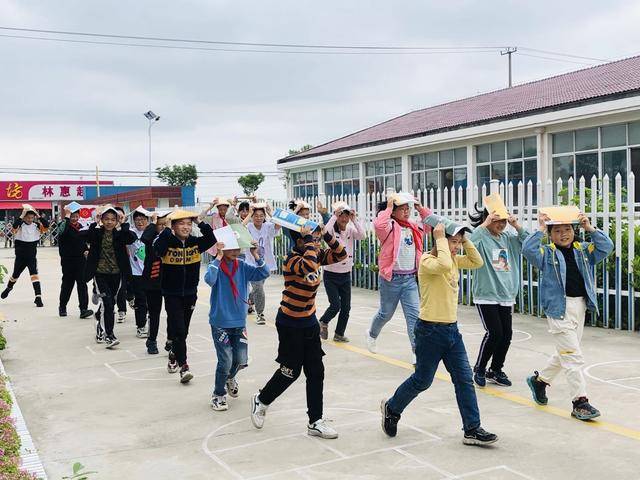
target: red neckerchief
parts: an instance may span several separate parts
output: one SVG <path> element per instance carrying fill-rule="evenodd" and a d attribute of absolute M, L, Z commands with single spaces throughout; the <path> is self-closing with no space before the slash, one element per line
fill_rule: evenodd
<path fill-rule="evenodd" d="M 221 271 L 228 277 L 230 283 L 233 296 L 236 301 L 239 293 L 236 283 L 235 285 L 234 277 L 238 269 L 239 263 L 237 259 L 232 262 L 233 264 L 232 269 L 230 272 L 225 260 L 223 259 L 220 264 Z"/>
<path fill-rule="evenodd" d="M 406 228 L 410 228 L 412 231 L 414 242 L 415 247 L 417 251 L 421 254 L 423 249 L 423 240 L 422 233 L 418 226 L 411 222 L 407 221 L 403 221 L 396 219 L 394 219 L 401 227 Z"/>
<path fill-rule="evenodd" d="M 228 224 L 225 217 L 221 216 L 220 217 L 222 222 L 222 226 L 225 227 L 228 225 Z"/>
<path fill-rule="evenodd" d="M 76 224 L 70 222 L 69 225 L 77 231 L 79 231 L 81 227 L 81 224 L 78 222 L 74 223 Z"/>

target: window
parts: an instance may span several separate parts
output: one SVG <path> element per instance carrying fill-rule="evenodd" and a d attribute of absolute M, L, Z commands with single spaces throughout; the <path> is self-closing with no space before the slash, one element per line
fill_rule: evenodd
<path fill-rule="evenodd" d="M 357 164 L 328 168 L 324 169 L 324 178 L 325 194 L 329 196 L 342 195 L 356 195 L 360 192 L 359 171 L 359 165 Z"/>
<path fill-rule="evenodd" d="M 317 170 L 311 170 L 309 171 L 292 173 L 293 194 L 294 198 L 304 198 L 317 196 L 318 192 Z"/>
<path fill-rule="evenodd" d="M 399 192 L 402 188 L 402 167 L 400 158 L 389 159 L 369 162 L 365 163 L 365 180 L 367 193 L 385 193 L 387 188 L 392 188 Z"/>
<path fill-rule="evenodd" d="M 467 178 L 467 150 L 465 146 L 461 148 L 451 149 L 414 155 L 411 156 L 411 171 L 412 187 L 414 191 L 422 190 L 426 196 L 429 190 L 441 188 L 443 196 L 445 186 L 450 191 L 453 187 L 457 193 L 460 186 L 463 190 L 463 198 L 466 198 Z"/>

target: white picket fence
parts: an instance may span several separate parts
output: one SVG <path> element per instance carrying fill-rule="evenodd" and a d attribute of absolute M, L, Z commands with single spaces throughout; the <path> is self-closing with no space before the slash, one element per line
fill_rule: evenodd
<path fill-rule="evenodd" d="M 538 206 L 544 206 L 574 203 L 589 216 L 592 223 L 615 238 L 615 250 L 607 260 L 595 268 L 600 311 L 600 317 L 591 316 L 590 324 L 610 328 L 635 330 L 640 324 L 634 317 L 640 293 L 633 287 L 636 280 L 634 273 L 635 242 L 640 241 L 640 213 L 635 203 L 634 176 L 631 172 L 625 180 L 626 190 L 622 188 L 623 180 L 618 173 L 613 181 L 606 175 L 602 178 L 592 177 L 588 183 L 583 177 L 579 179 L 577 186 L 571 177 L 565 185 L 561 179 L 556 182 L 555 191 L 550 179 L 543 191 L 542 185 L 522 182 L 505 184 L 493 180 L 490 185 L 460 187 L 456 189 L 434 189 L 410 192 L 435 213 L 463 223 L 468 221 L 468 212 L 475 212 L 474 205 L 476 201 L 482 206 L 481 200 L 489 193 L 499 192 L 509 210 L 527 230 L 534 231 L 537 227 Z M 330 208 L 334 201 L 345 201 L 356 209 L 367 230 L 367 238 L 356 243 L 352 285 L 377 290 L 377 255 L 379 243 L 372 230 L 372 222 L 377 210 L 377 204 L 384 201 L 385 195 L 381 193 L 371 194 L 361 194 L 328 197 L 323 195 L 304 199 L 310 205 L 313 219 L 320 222 L 321 218 L 317 208 L 317 201 Z M 519 312 L 542 316 L 537 285 L 537 271 L 522 258 L 522 288 L 517 299 L 516 307 Z M 461 272 L 460 303 L 471 304 L 471 275 L 467 272 Z M 285 258 L 290 246 L 284 237 L 276 239 L 276 251 L 280 263 Z M 287 202 L 273 201 L 273 207 L 288 208 Z M 640 263 L 636 262 L 636 273 L 640 276 Z M 580 237 L 585 238 L 585 232 L 580 232 Z M 428 238 L 424 245 L 429 248 Z M 534 198 L 540 200 L 534 204 Z"/>

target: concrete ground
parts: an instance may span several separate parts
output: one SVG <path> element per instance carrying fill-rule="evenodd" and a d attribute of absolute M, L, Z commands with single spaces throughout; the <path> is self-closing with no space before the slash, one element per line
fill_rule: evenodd
<path fill-rule="evenodd" d="M 250 397 L 274 373 L 277 338 L 273 324 L 283 280 L 277 276 L 267 282 L 267 326 L 257 326 L 249 319 L 250 367 L 239 374 L 240 398 L 231 400 L 228 412 L 214 412 L 208 407 L 216 362 L 208 322 L 208 294 L 206 285 L 202 285 L 189 339 L 189 362 L 196 377 L 188 386 L 179 385 L 177 376 L 166 373 L 166 355 L 147 356 L 143 341 L 136 338 L 132 312 L 115 330 L 122 343 L 112 352 L 93 342 L 94 321 L 78 319 L 75 292 L 66 319 L 57 316 L 60 269 L 56 250 L 42 248 L 38 254 L 46 308 L 36 309 L 27 275 L 22 276 L 10 298 L 0 303 L 9 348 L 1 354 L 29 428 L 50 478 L 59 479 L 70 472 L 73 462 L 80 461 L 100 479 L 376 479 L 594 479 L 640 479 L 637 460 L 640 443 L 640 339 L 634 334 L 586 328 L 584 342 L 590 399 L 603 413 L 601 421 L 586 423 L 571 419 L 567 386 L 563 377 L 549 390 L 550 406 L 538 407 L 531 400 L 524 378 L 534 369 L 540 369 L 553 349 L 543 319 L 521 316 L 514 317 L 515 336 L 505 369 L 515 383 L 511 388 L 488 387 L 477 392 L 484 426 L 500 435 L 500 442 L 489 448 L 468 447 L 461 444 L 461 424 L 452 387 L 442 367 L 433 386 L 414 401 L 403 415 L 397 437 L 389 440 L 380 429 L 379 401 L 388 396 L 411 372 L 411 352 L 400 311 L 379 337 L 379 355 L 371 355 L 365 348 L 363 333 L 378 305 L 377 293 L 354 288 L 352 314 L 347 334 L 353 340 L 345 346 L 326 341 L 325 415 L 341 435 L 336 441 L 306 437 L 305 382 L 301 379 L 269 409 L 263 431 L 254 430 L 249 419 Z M 460 308 L 460 325 L 473 364 L 482 336 L 482 328 L 474 308 Z M 13 251 L 0 250 L 0 262 L 10 267 Z M 328 301 L 322 288 L 318 295 L 320 313 Z"/>

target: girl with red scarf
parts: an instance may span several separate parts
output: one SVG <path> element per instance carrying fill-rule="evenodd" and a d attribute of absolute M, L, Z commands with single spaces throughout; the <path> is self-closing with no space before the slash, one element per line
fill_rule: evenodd
<path fill-rule="evenodd" d="M 380 307 L 366 333 L 367 347 L 373 353 L 377 353 L 376 340 L 385 324 L 391 319 L 399 303 L 401 303 L 406 322 L 409 339 L 413 351 L 415 352 L 415 341 L 414 330 L 419 314 L 420 299 L 416 274 L 419 260 L 423 252 L 423 236 L 429 227 L 410 219 L 410 207 L 413 203 L 423 221 L 432 212 L 420 204 L 419 200 L 406 193 L 388 195 L 386 207 L 381 209 L 373 223 L 376 235 L 381 243 L 381 250 L 378 258 L 379 276 Z"/>
<path fill-rule="evenodd" d="M 257 245 L 249 250 L 255 261 L 255 266 L 249 265 L 239 258 L 241 249 L 225 249 L 224 243 L 219 242 L 214 246 L 218 254 L 208 267 L 204 280 L 211 288 L 209 321 L 217 357 L 217 363 L 214 389 L 212 393 L 211 408 L 217 411 L 223 411 L 228 409 L 226 394 L 234 398 L 238 396 L 238 384 L 235 378 L 238 371 L 247 366 L 248 351 L 248 342 L 246 328 L 249 282 L 264 281 L 269 275 L 269 268 L 258 252 Z"/>

